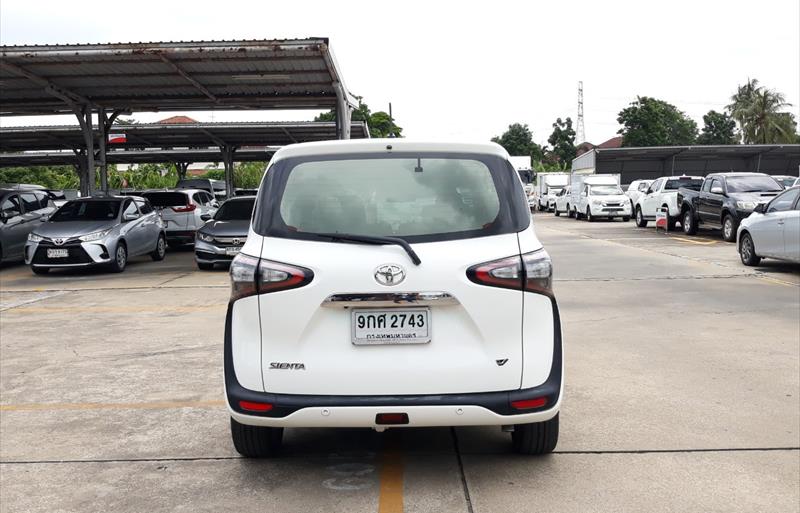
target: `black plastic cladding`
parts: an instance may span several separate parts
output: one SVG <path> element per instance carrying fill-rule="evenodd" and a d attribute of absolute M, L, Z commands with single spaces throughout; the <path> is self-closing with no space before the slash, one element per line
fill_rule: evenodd
<path fill-rule="evenodd" d="M 261 185 L 253 217 L 253 227 L 255 232 L 263 236 L 330 242 L 330 240 L 288 230 L 280 215 L 280 200 L 292 169 L 299 164 L 306 162 L 358 159 L 435 158 L 468 159 L 480 161 L 489 168 L 500 200 L 501 207 L 497 218 L 490 228 L 477 230 L 419 236 L 404 236 L 403 239 L 410 243 L 418 243 L 453 240 L 521 232 L 530 226 L 530 211 L 516 171 L 507 160 L 495 155 L 451 152 L 393 152 L 391 153 L 359 153 L 340 155 L 320 155 L 290 158 L 278 161 L 270 167 Z"/>
<path fill-rule="evenodd" d="M 480 406 L 501 415 L 523 414 L 550 409 L 559 399 L 562 375 L 562 341 L 560 316 L 557 304 L 554 298 L 550 297 L 553 312 L 554 326 L 554 341 L 553 356 L 549 375 L 544 384 L 531 388 L 497 392 L 457 394 L 376 396 L 353 396 L 276 394 L 253 391 L 242 387 L 236 378 L 232 358 L 231 319 L 233 303 L 229 303 L 226 320 L 224 346 L 224 369 L 227 400 L 233 410 L 246 415 L 261 417 L 282 418 L 301 409 L 311 407 L 394 406 L 440 406 L 444 405 L 463 406 Z M 517 410 L 510 407 L 510 402 L 546 396 L 546 404 L 542 407 L 523 410 Z M 239 401 L 246 401 L 273 404 L 273 409 L 268 412 L 252 412 L 240 408 Z"/>

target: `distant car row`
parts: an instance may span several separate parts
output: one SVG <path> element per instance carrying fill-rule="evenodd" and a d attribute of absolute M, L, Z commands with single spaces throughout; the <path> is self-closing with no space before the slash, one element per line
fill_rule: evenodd
<path fill-rule="evenodd" d="M 57 208 L 48 193 L 37 189 L 16 189 L 0 189 L 0 261 L 24 260 L 36 274 L 43 274 L 52 269 L 103 266 L 118 273 L 124 270 L 130 258 L 148 253 L 155 261 L 164 259 L 167 245 L 174 247 L 195 243 L 195 258 L 199 269 L 211 269 L 214 265 L 230 263 L 246 240 L 255 198 L 244 196 L 231 198 L 222 205 L 206 190 L 185 189 L 142 191 L 115 196 L 100 196 L 70 200 Z"/>
<path fill-rule="evenodd" d="M 570 217 L 592 221 L 600 217 L 628 219 L 632 212 L 636 226 L 643 228 L 660 215 L 665 215 L 668 230 L 675 230 L 679 223 L 684 234 L 693 235 L 702 227 L 720 230 L 724 241 L 736 242 L 743 263 L 756 266 L 763 257 L 800 262 L 800 178 L 785 176 L 771 176 L 761 173 L 715 173 L 705 177 L 693 176 L 669 176 L 650 181 L 638 180 L 631 183 L 624 194 L 617 184 L 618 175 L 572 175 L 569 184 L 558 189 L 543 210 L 551 210 L 558 216 L 564 212 Z M 622 198 L 626 205 L 618 206 Z"/>

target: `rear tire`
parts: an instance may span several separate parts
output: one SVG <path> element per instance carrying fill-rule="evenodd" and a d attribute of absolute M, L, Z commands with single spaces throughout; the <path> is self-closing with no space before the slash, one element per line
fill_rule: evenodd
<path fill-rule="evenodd" d="M 120 241 L 117 245 L 112 262 L 109 265 L 109 269 L 113 272 L 118 273 L 123 272 L 127 264 L 128 258 L 128 254 L 126 246 L 124 242 Z"/>
<path fill-rule="evenodd" d="M 697 232 L 697 228 L 692 210 L 688 209 L 683 213 L 682 222 L 682 227 L 685 234 L 690 235 L 695 235 Z"/>
<path fill-rule="evenodd" d="M 723 219 L 722 224 L 722 231 L 723 239 L 727 242 L 735 242 L 736 238 L 736 233 L 738 226 L 738 224 L 731 215 L 726 214 Z"/>
<path fill-rule="evenodd" d="M 164 235 L 160 235 L 155 249 L 150 255 L 153 261 L 160 261 L 164 259 L 166 254 L 166 243 Z"/>
<path fill-rule="evenodd" d="M 575 212 L 574 211 L 570 209 L 570 205 L 568 203 L 567 205 L 567 217 L 569 218 L 573 218 L 575 214 Z"/>
<path fill-rule="evenodd" d="M 249 458 L 262 458 L 273 457 L 279 454 L 282 444 L 283 428 L 266 427 L 241 424 L 232 418 L 230 420 L 231 436 L 235 449 L 243 456 Z"/>
<path fill-rule="evenodd" d="M 49 273 L 49 268 L 40 267 L 36 267 L 32 266 L 31 268 L 33 273 L 37 275 L 45 275 Z"/>
<path fill-rule="evenodd" d="M 630 221 L 630 217 L 628 216 L 623 216 L 622 218 L 623 222 L 628 222 Z"/>
<path fill-rule="evenodd" d="M 559 414 L 547 421 L 536 423 L 516 425 L 512 434 L 512 444 L 514 451 L 520 454 L 533 455 L 541 455 L 553 452 L 558 442 L 559 430 Z"/>
<path fill-rule="evenodd" d="M 637 207 L 635 212 L 636 226 L 640 228 L 644 228 L 647 227 L 647 220 L 644 219 L 642 214 L 641 207 Z"/>
<path fill-rule="evenodd" d="M 558 209 L 556 207 L 554 210 L 554 216 L 559 217 L 560 215 L 560 213 Z"/>
<path fill-rule="evenodd" d="M 206 270 L 204 271 L 213 270 L 214 268 L 214 264 L 205 263 L 199 262 L 195 262 L 197 263 L 197 267 L 201 270 Z"/>
<path fill-rule="evenodd" d="M 761 260 L 761 257 L 757 256 L 751 235 L 747 232 L 743 232 L 741 236 L 739 251 L 741 260 L 744 265 L 751 266 L 755 266 L 759 264 Z"/>

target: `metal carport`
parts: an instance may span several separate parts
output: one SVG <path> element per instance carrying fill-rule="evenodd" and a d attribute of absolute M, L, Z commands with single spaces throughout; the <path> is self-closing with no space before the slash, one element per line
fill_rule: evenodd
<path fill-rule="evenodd" d="M 704 176 L 712 172 L 745 171 L 798 176 L 800 165 L 800 145 L 794 144 L 774 145 L 720 145 L 698 146 L 600 148 L 593 149 L 575 158 L 572 163 L 572 171 L 579 173 L 620 173 L 621 183 L 626 184 L 638 179 L 655 179 L 659 177 L 686 174 Z"/>
<path fill-rule="evenodd" d="M 74 114 L 78 119 L 85 149 L 86 165 L 81 177 L 83 193 L 89 194 L 94 187 L 95 165 L 101 168 L 101 187 L 107 190 L 106 149 L 107 134 L 119 114 L 141 111 L 259 110 L 270 109 L 335 109 L 337 113 L 337 139 L 350 138 L 350 115 L 354 102 L 345 85 L 326 37 L 286 40 L 217 41 L 13 46 L 0 46 L 0 81 L 2 88 L 0 116 Z M 222 147 L 228 185 L 232 189 L 232 147 Z"/>

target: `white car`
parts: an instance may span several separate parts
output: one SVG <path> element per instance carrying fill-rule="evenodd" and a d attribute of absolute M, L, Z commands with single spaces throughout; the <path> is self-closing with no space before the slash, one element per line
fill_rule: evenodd
<path fill-rule="evenodd" d="M 678 190 L 682 187 L 697 191 L 702 187 L 703 177 L 682 175 L 678 176 L 661 177 L 651 183 L 647 190 L 634 201 L 633 211 L 637 227 L 646 227 L 648 222 L 656 219 L 657 210 L 664 208 L 668 211 L 667 220 L 669 230 L 674 230 L 677 222 L 681 217 L 681 209 L 677 202 Z"/>
<path fill-rule="evenodd" d="M 737 233 L 737 245 L 743 264 L 751 266 L 758 265 L 761 259 L 766 257 L 800 263 L 800 187 L 794 186 L 777 196 L 767 203 L 758 204 L 752 214 L 741 221 Z"/>
<path fill-rule="evenodd" d="M 653 180 L 634 180 L 628 187 L 625 193 L 630 200 L 631 207 L 633 208 L 636 202 L 639 197 L 645 194 Z"/>
<path fill-rule="evenodd" d="M 247 240 L 231 266 L 232 291 L 226 319 L 224 353 L 226 400 L 231 417 L 231 434 L 236 451 L 247 457 L 269 457 L 279 450 L 284 428 L 329 427 L 388 429 L 393 427 L 494 425 L 512 431 L 513 448 L 523 454 L 551 453 L 557 442 L 562 387 L 562 348 L 559 312 L 552 289 L 552 261 L 536 237 L 521 184 L 505 150 L 497 144 L 422 143 L 395 138 L 295 144 L 283 147 L 274 155 L 263 179 Z"/>
<path fill-rule="evenodd" d="M 204 215 L 213 216 L 220 205 L 215 198 L 208 192 L 203 190 L 180 189 L 169 191 L 145 191 L 140 194 L 149 200 L 153 207 L 160 211 L 162 218 L 166 224 L 166 232 L 167 242 L 170 247 L 174 247 L 186 244 L 194 244 L 196 231 L 205 224 Z"/>
<path fill-rule="evenodd" d="M 566 186 L 566 187 L 557 193 L 554 198 L 553 203 L 553 211 L 555 216 L 560 216 L 561 213 L 569 213 L 569 202 L 570 194 L 569 190 L 570 186 Z"/>
<path fill-rule="evenodd" d="M 584 183 L 581 190 L 578 203 L 575 207 L 577 219 L 584 218 L 591 223 L 599 218 L 605 218 L 612 219 L 616 217 L 620 217 L 626 222 L 630 220 L 631 212 L 631 206 L 628 198 L 618 185 L 611 185 Z"/>

